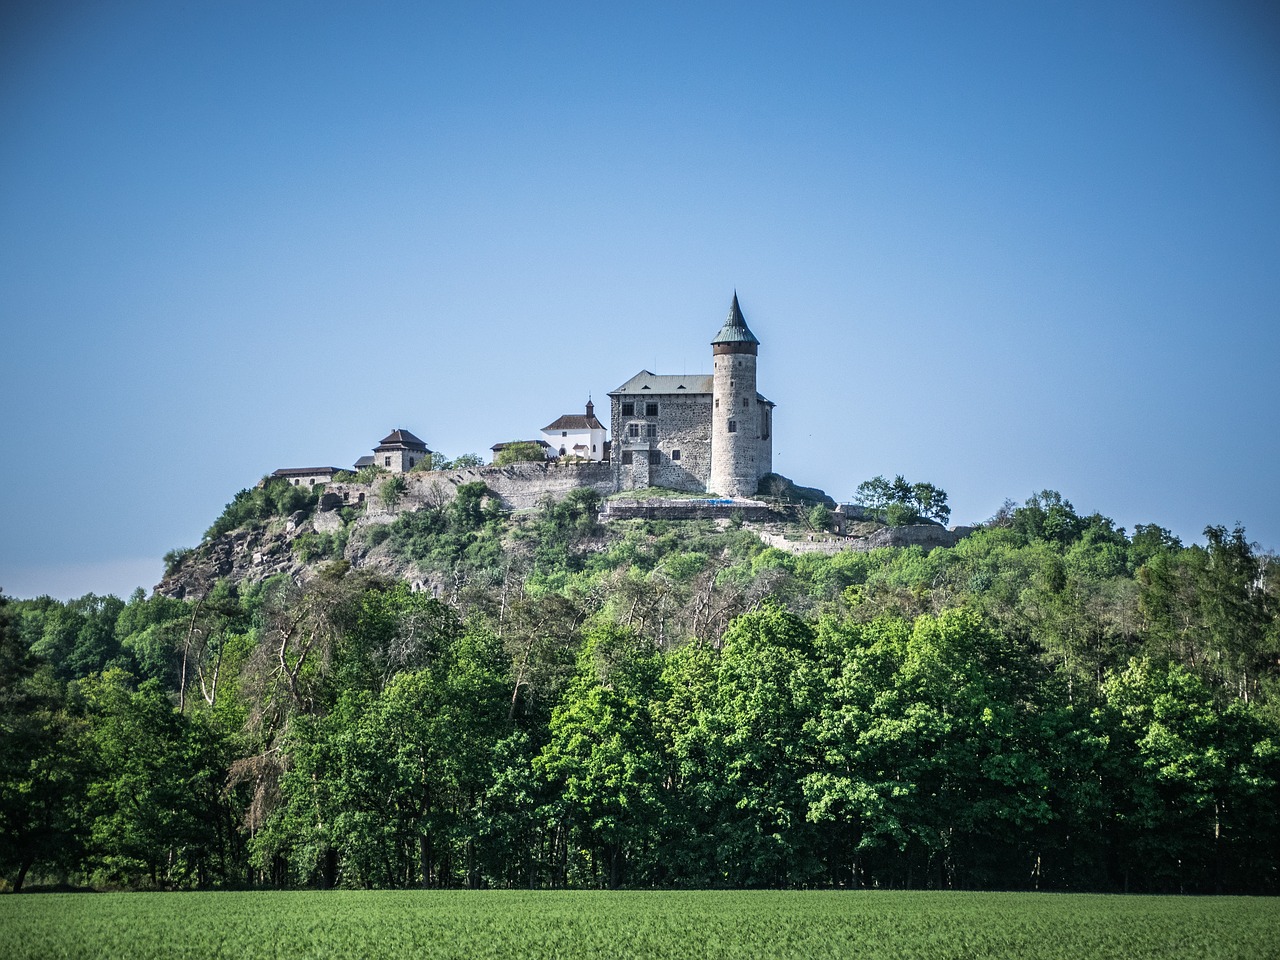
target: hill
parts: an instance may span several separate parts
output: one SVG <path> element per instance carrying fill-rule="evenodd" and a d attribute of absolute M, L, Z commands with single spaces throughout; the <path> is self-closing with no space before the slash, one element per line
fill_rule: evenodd
<path fill-rule="evenodd" d="M 691 519 L 610 519 L 597 492 L 582 487 L 530 509 L 512 510 L 486 484 L 464 479 L 438 497 L 426 480 L 416 490 L 369 484 L 363 509 L 270 484 L 239 494 L 196 551 L 171 557 L 171 573 L 152 598 L 7 601 L 0 610 L 4 862 L 8 878 L 132 887 L 269 886 L 820 886 L 1274 892 L 1280 889 L 1280 735 L 1277 728 L 1280 568 L 1238 529 L 1209 528 L 1206 546 L 1185 546 L 1155 524 L 1128 532 L 1046 490 L 948 545 L 794 552 L 767 545 L 836 542 L 814 500 Z M 890 528 L 864 519 L 853 523 L 863 542 Z"/>

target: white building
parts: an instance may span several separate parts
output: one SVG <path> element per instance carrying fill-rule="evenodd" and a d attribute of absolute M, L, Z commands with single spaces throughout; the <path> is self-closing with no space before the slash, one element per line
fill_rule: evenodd
<path fill-rule="evenodd" d="M 593 403 L 588 399 L 584 414 L 565 414 L 541 430 L 541 438 L 550 445 L 556 457 L 576 457 L 598 462 L 604 460 L 607 452 L 606 429 L 595 416 Z"/>

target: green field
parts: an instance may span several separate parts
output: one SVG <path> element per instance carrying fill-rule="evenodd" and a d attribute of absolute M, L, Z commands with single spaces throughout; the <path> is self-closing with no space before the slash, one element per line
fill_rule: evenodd
<path fill-rule="evenodd" d="M 651 957 L 656 958 L 987 958 L 1224 958 L 1273 958 L 1280 955 L 1280 901 L 1264 899 L 965 893 L 813 892 L 232 892 L 157 894 L 43 894 L 0 897 L 0 958 L 73 958 L 302 958 L 306 957 L 489 958 Z"/>

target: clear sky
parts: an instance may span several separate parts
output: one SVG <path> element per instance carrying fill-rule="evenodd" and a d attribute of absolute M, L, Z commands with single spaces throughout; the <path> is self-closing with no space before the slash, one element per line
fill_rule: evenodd
<path fill-rule="evenodd" d="M 710 346 L 735 290 L 761 344 L 759 389 L 776 403 L 775 469 L 844 500 L 877 473 L 933 482 L 950 492 L 954 522 L 978 521 L 1046 486 L 1125 525 L 1156 521 L 1192 542 L 1207 524 L 1245 524 L 1250 539 L 1280 549 L 1278 374 L 1280 367 L 1280 30 L 1274 4 L 1241 2 L 957 3 L 588 3 L 8 2 L 0 16 L 0 423 L 0 586 L 12 596 L 102 594 L 155 584 L 166 549 L 194 545 L 234 493 L 278 466 L 349 465 L 397 426 L 451 456 L 526 436 L 646 368 L 661 374 L 710 371 Z"/>

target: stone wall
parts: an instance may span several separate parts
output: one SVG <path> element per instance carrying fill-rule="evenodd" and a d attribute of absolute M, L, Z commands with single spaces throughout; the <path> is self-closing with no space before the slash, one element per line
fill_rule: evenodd
<path fill-rule="evenodd" d="M 918 546 L 926 551 L 939 547 L 951 547 L 974 531 L 973 527 L 955 527 L 949 530 L 935 524 L 924 524 L 893 527 L 882 527 L 866 537 L 844 537 L 819 533 L 806 540 L 788 540 L 780 535 L 761 530 L 754 530 L 765 544 L 793 553 L 819 553 L 832 554 L 847 551 L 864 552 L 884 547 L 903 547 Z"/>
<path fill-rule="evenodd" d="M 657 394 L 640 393 L 613 396 L 611 406 L 612 456 L 619 489 L 635 489 L 650 486 L 692 491 L 704 491 L 710 475 L 711 463 L 711 395 L 702 393 L 676 394 Z M 635 403 L 635 415 L 623 416 L 620 409 L 623 402 Z M 657 416 L 645 416 L 646 403 L 657 403 Z M 637 437 L 630 436 L 632 426 L 636 427 Z M 649 427 L 654 427 L 653 436 L 649 436 Z M 626 463 L 629 453 L 632 463 Z M 691 380 L 706 379 L 694 376 Z"/>
<path fill-rule="evenodd" d="M 366 514 L 357 522 L 360 526 L 392 522 L 398 514 L 432 506 L 439 506 L 453 500 L 459 486 L 480 481 L 510 510 L 534 509 L 547 497 L 560 500 L 572 490 L 582 487 L 592 488 L 605 497 L 615 492 L 614 475 L 610 463 L 585 463 L 523 462 L 504 466 L 489 465 L 450 471 L 433 471 L 401 474 L 408 489 L 393 503 L 384 502 L 379 492 L 387 476 L 381 476 L 371 484 L 345 483 L 330 484 L 325 492 L 335 496 L 325 504 L 348 506 L 365 506 Z"/>
<path fill-rule="evenodd" d="M 678 520 L 711 519 L 731 519 L 735 517 L 748 521 L 764 522 L 782 519 L 767 505 L 759 501 L 745 500 L 729 501 L 723 500 L 667 499 L 637 500 L 618 498 L 606 502 L 601 515 L 603 520 L 632 519 L 655 519 Z"/>

